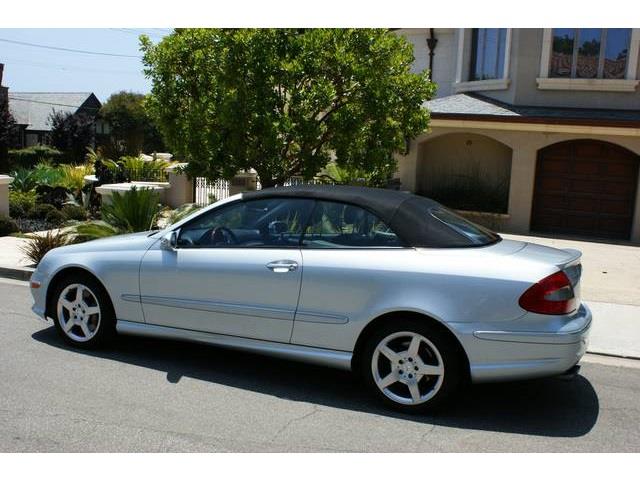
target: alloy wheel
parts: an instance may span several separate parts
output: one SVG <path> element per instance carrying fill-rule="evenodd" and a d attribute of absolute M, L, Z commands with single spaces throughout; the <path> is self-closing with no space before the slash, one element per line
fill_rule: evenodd
<path fill-rule="evenodd" d="M 71 339 L 78 342 L 86 342 L 92 339 L 97 333 L 100 326 L 101 316 L 101 310 L 96 296 L 92 290 L 86 286 L 78 283 L 68 285 L 59 296 L 57 304 L 57 316 L 60 326 L 65 334 Z"/>
<path fill-rule="evenodd" d="M 433 343 L 424 336 L 414 332 L 404 331 L 390 334 L 379 342 L 373 353 L 371 364 L 372 374 L 376 385 L 384 395 L 393 401 L 405 405 L 418 405 L 427 402 L 437 394 L 443 384 L 445 369 L 441 354 Z"/>

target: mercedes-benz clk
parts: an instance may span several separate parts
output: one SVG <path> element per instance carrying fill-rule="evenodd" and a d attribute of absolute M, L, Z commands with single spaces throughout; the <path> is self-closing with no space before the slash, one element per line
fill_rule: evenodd
<path fill-rule="evenodd" d="M 143 335 L 199 342 L 350 370 L 360 375 L 372 394 L 396 408 L 413 412 L 444 405 L 467 382 L 503 381 L 558 375 L 574 370 L 585 351 L 592 316 L 588 308 L 579 301 L 580 252 L 503 239 L 488 229 L 470 222 L 430 199 L 398 191 L 338 186 L 300 186 L 268 189 L 236 195 L 202 209 L 163 230 L 114 237 L 54 249 L 45 256 L 30 279 L 36 315 L 53 321 L 61 337 L 75 347 L 101 348 L 121 334 Z"/>

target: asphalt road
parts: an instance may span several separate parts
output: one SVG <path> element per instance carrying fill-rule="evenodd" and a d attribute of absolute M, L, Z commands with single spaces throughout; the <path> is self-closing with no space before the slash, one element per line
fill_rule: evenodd
<path fill-rule="evenodd" d="M 115 347 L 98 352 L 75 351 L 63 344 L 52 327 L 39 322 L 30 311 L 31 299 L 26 285 L 0 280 L 0 452 L 43 451 L 68 452 L 85 451 L 365 451 L 369 452 L 510 451 L 615 451 L 640 452 L 640 362 L 592 358 L 583 364 L 581 375 L 569 381 L 558 378 L 506 384 L 470 387 L 456 404 L 435 416 L 405 416 L 384 409 L 369 397 L 348 373 L 198 345 L 129 337 L 123 337 Z"/>

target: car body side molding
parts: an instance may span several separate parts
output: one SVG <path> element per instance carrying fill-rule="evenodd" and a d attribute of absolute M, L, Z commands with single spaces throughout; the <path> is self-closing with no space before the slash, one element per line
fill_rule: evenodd
<path fill-rule="evenodd" d="M 272 308 L 250 305 L 242 305 L 211 301 L 207 301 L 184 298 L 165 297 L 142 295 L 139 297 L 141 304 L 147 304 L 186 309 L 216 312 L 219 313 L 241 315 L 253 317 L 261 317 L 293 321 L 295 312 L 292 310 Z"/>
<path fill-rule="evenodd" d="M 266 354 L 272 356 L 346 370 L 351 370 L 352 352 L 333 350 L 245 338 L 191 330 L 180 329 L 169 327 L 119 320 L 116 325 L 117 333 L 180 340 L 186 340 L 234 349 Z"/>
<path fill-rule="evenodd" d="M 303 311 L 297 310 L 295 317 L 295 321 L 298 322 L 321 323 L 328 324 L 344 324 L 348 323 L 349 319 L 347 316 L 334 314 L 320 313 L 315 312 Z"/>

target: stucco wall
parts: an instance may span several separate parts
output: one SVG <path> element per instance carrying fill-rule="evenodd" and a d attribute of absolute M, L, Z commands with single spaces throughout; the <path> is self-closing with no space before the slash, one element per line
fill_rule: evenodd
<path fill-rule="evenodd" d="M 512 29 L 509 69 L 509 85 L 507 89 L 501 90 L 482 90 L 481 94 L 499 101 L 517 105 L 577 108 L 640 109 L 640 89 L 630 92 L 592 91 L 562 90 L 542 90 L 538 88 L 537 79 L 540 75 L 540 66 L 543 47 L 543 28 L 530 29 Z M 464 29 L 464 46 L 461 81 L 465 82 L 469 80 L 471 57 L 471 29 Z M 457 54 L 458 34 L 456 34 L 455 51 L 452 57 L 448 52 L 437 52 L 447 55 L 446 59 L 439 62 L 448 61 L 455 65 Z M 640 71 L 640 55 L 636 60 Z M 451 78 L 455 77 L 454 71 Z"/>
<path fill-rule="evenodd" d="M 438 41 L 435 50 L 432 80 L 439 86 L 435 97 L 440 97 L 447 96 L 452 94 L 452 85 L 455 75 L 455 58 L 457 50 L 456 29 L 434 29 L 436 37 Z M 400 29 L 395 32 L 402 36 L 410 42 L 413 46 L 415 60 L 412 69 L 413 72 L 421 72 L 429 67 L 429 61 L 428 50 L 426 41 L 429 36 L 429 29 Z"/>
<path fill-rule="evenodd" d="M 577 91 L 557 90 L 539 90 L 536 81 L 540 73 L 540 64 L 542 52 L 543 34 L 543 29 L 516 29 L 518 40 L 514 53 L 517 59 L 517 67 L 513 74 L 516 80 L 514 84 L 515 90 L 514 103 L 521 105 L 587 108 L 628 109 L 635 110 L 640 109 L 640 91 L 637 87 L 634 92 Z"/>

